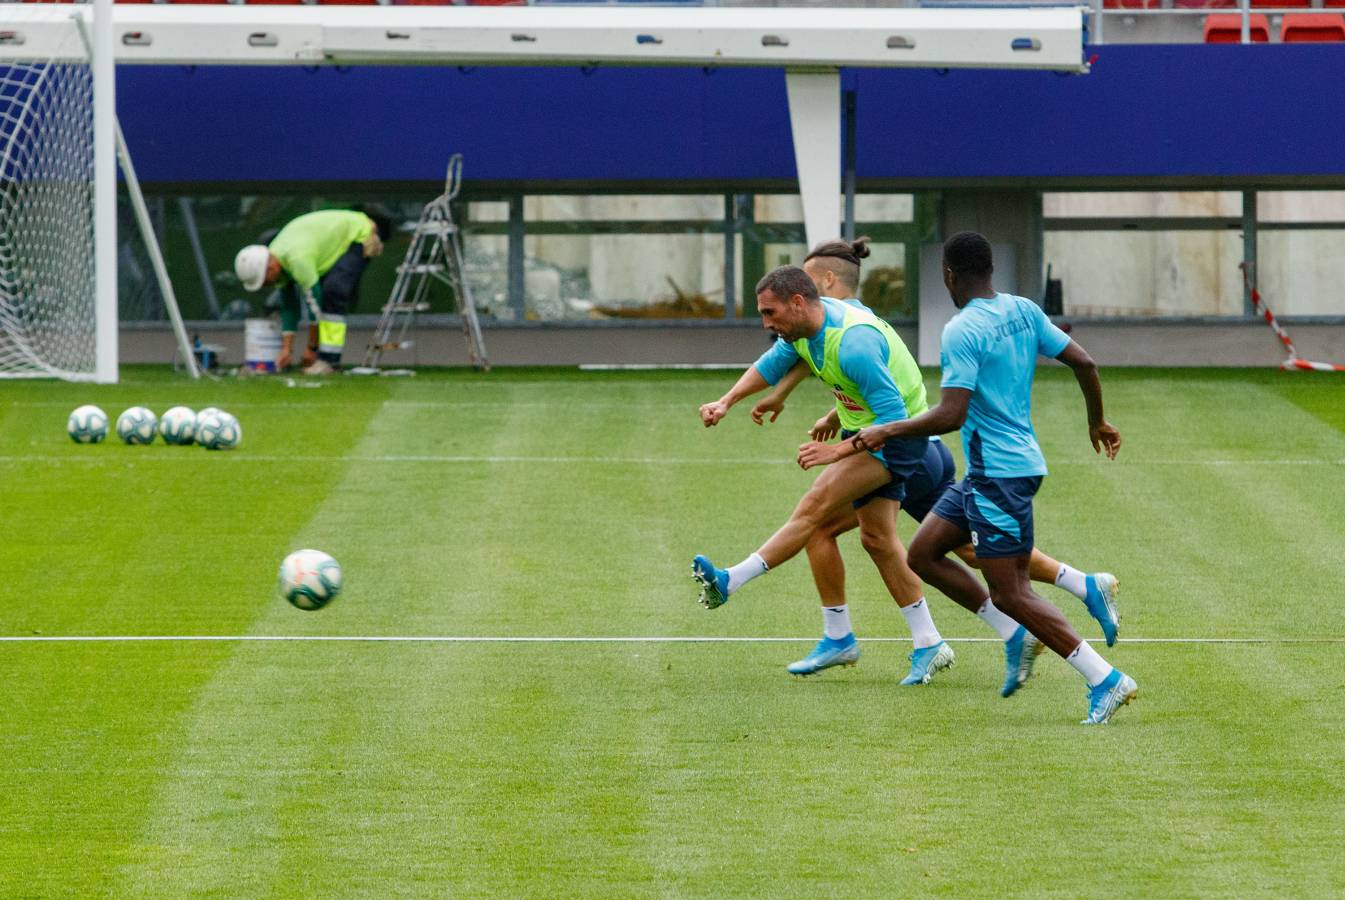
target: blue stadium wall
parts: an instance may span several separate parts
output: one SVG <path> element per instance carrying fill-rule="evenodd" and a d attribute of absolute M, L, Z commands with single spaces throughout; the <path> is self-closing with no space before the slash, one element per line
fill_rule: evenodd
<path fill-rule="evenodd" d="M 699 188 L 786 184 L 796 179 L 783 70 L 737 69 L 361 67 L 356 68 L 122 67 L 119 71 L 118 110 L 143 181 L 165 185 L 177 183 L 438 182 L 449 152 L 463 152 L 473 184 L 572 186 L 603 184 Z M 857 91 L 857 175 L 867 183 L 891 186 L 1178 184 L 1192 185 L 1293 184 L 1345 185 L 1345 155 L 1338 135 L 1345 115 L 1345 46 L 1119 46 L 1097 47 L 1094 71 L 1086 76 L 1036 72 L 873 70 L 845 71 L 842 84 Z"/>

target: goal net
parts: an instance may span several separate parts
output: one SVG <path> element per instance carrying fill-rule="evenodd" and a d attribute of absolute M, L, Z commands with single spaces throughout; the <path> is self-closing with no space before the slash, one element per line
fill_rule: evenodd
<path fill-rule="evenodd" d="M 56 377 L 74 380 L 93 380 L 96 374 L 97 336 L 95 248 L 94 77 L 79 31 L 72 21 L 58 50 L 41 59 L 0 62 L 0 377 Z"/>

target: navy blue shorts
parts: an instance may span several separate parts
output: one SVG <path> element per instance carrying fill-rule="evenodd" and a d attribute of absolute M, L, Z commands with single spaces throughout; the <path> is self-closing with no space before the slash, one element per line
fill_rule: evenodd
<path fill-rule="evenodd" d="M 347 250 L 321 278 L 322 294 L 320 305 L 323 312 L 339 315 L 345 315 L 356 307 L 360 279 L 368 263 L 363 246 L 359 241 L 351 244 Z"/>
<path fill-rule="evenodd" d="M 946 491 L 934 506 L 932 512 L 970 534 L 977 558 L 1001 558 L 1029 555 L 1034 545 L 1032 500 L 1041 485 L 1042 477 L 992 478 L 970 475 Z"/>
<path fill-rule="evenodd" d="M 922 521 L 940 497 L 955 481 L 955 464 L 950 452 L 941 441 L 920 438 L 912 440 L 890 441 L 882 448 L 882 461 L 893 477 L 889 483 L 853 502 L 854 508 L 858 509 L 874 499 L 887 499 L 901 503 L 903 509 L 917 521 Z M 848 439 L 856 433 L 842 430 L 841 439 Z M 889 449 L 894 444 L 903 444 L 889 455 Z"/>

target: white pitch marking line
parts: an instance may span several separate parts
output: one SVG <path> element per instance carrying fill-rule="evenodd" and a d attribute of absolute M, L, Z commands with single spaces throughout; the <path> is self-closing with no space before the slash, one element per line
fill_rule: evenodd
<path fill-rule="evenodd" d="M 62 636 L 24 635 L 20 636 L 0 636 L 0 642 L 15 643 L 111 643 L 134 642 L 300 642 L 369 643 L 551 643 L 561 644 L 702 643 L 802 643 L 814 641 L 816 637 L 634 636 L 419 636 L 273 635 L 71 635 Z M 1294 644 L 1345 644 L 1345 637 L 1283 638 L 1263 637 L 1236 638 L 1121 638 L 1117 643 L 1130 644 L 1283 645 Z M 985 637 L 948 637 L 950 642 L 1001 644 L 1000 639 Z M 864 639 L 868 643 L 909 644 L 910 638 L 876 637 Z M 1090 643 L 1102 643 L 1102 639 L 1090 639 Z"/>
<path fill-rule="evenodd" d="M 796 461 L 786 458 L 756 459 L 703 457 L 699 458 L 671 457 L 551 456 L 395 454 L 391 455 L 263 455 L 235 452 L 204 454 L 185 449 L 165 453 L 152 450 L 140 451 L 134 456 L 99 456 L 97 450 L 90 448 L 87 453 L 0 455 L 0 463 L 111 463 L 216 460 L 319 463 L 326 462 L 485 464 L 588 464 L 621 465 L 729 466 L 796 465 Z M 1312 466 L 1345 466 L 1345 459 L 1304 458 L 1295 459 L 1199 460 L 1129 460 L 1120 464 L 1124 467 L 1165 467 Z M 1097 465 L 1097 460 L 1052 460 L 1054 466 Z"/>

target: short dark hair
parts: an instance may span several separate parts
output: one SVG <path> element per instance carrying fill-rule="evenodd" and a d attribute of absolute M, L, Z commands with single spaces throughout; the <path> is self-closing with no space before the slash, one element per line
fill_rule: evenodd
<path fill-rule="evenodd" d="M 811 250 L 805 259 L 805 263 L 816 260 L 839 278 L 852 290 L 858 289 L 861 260 L 871 255 L 868 244 L 871 239 L 865 235 L 851 241 L 838 238 L 820 243 Z"/>
<path fill-rule="evenodd" d="M 953 235 L 945 242 L 943 250 L 943 262 L 954 274 L 984 277 L 993 273 L 993 262 L 991 244 L 980 232 L 964 231 Z"/>
<path fill-rule="evenodd" d="M 801 294 L 808 302 L 815 302 L 820 298 L 817 289 L 811 278 L 800 267 L 789 265 L 776 268 L 762 277 L 756 286 L 756 295 L 768 290 L 780 299 L 787 300 L 794 294 Z"/>

